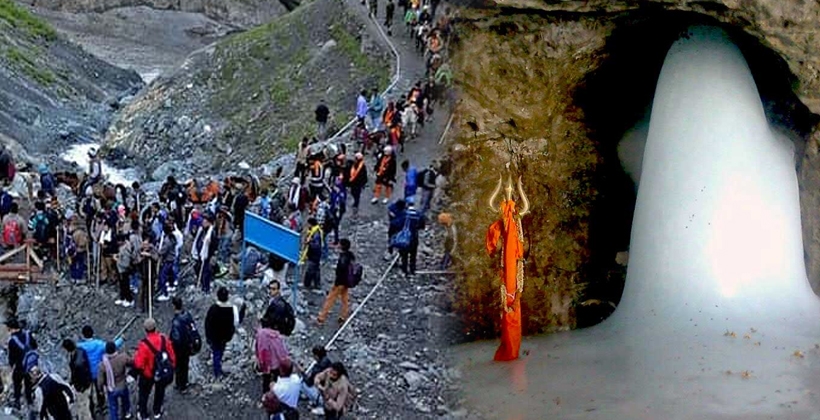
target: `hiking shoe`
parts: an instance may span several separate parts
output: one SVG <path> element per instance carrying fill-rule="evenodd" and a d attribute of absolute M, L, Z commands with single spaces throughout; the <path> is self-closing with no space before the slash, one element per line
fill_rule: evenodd
<path fill-rule="evenodd" d="M 134 302 L 128 301 L 126 301 L 122 303 L 122 306 L 128 308 L 128 307 L 132 307 L 134 306 Z"/>
<path fill-rule="evenodd" d="M 323 407 L 317 407 L 313 409 L 312 408 L 311 413 L 315 415 L 322 416 L 325 414 L 324 411 Z"/>
<path fill-rule="evenodd" d="M 129 420 L 133 418 L 132 414 L 130 413 L 126 413 L 124 418 L 127 420 Z"/>
<path fill-rule="evenodd" d="M 159 414 L 155 414 L 153 417 L 155 420 L 163 418 L 162 417 L 162 413 L 157 413 Z"/>
<path fill-rule="evenodd" d="M 167 294 L 165 295 L 160 295 L 157 299 L 157 301 L 162 302 L 164 302 L 170 300 L 170 298 Z"/>
<path fill-rule="evenodd" d="M 123 304 L 123 300 L 119 299 L 118 299 L 114 301 L 115 305 L 119 305 L 118 306 Z"/>
<path fill-rule="evenodd" d="M 378 202 L 378 198 L 376 197 L 375 197 L 371 199 L 371 204 L 376 204 Z"/>

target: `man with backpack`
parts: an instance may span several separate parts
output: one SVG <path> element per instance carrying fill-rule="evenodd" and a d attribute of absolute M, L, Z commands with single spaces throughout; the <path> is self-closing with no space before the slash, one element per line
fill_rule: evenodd
<path fill-rule="evenodd" d="M 93 413 L 95 408 L 100 411 L 103 406 L 104 396 L 103 389 L 96 387 L 98 367 L 102 360 L 105 349 L 106 341 L 94 337 L 94 329 L 89 325 L 84 325 L 81 330 L 82 338 L 77 344 L 78 348 L 83 350 L 87 355 L 89 362 L 90 371 L 94 392 L 89 395 L 90 400 L 91 412 Z M 122 346 L 125 341 L 121 338 L 117 338 L 115 342 L 118 348 Z"/>
<path fill-rule="evenodd" d="M 69 361 L 70 378 L 69 383 L 74 389 L 77 402 L 77 413 L 80 420 L 92 420 L 94 411 L 91 394 L 93 391 L 92 383 L 93 385 L 92 373 L 88 356 L 85 350 L 77 347 L 76 343 L 70 339 L 65 339 L 62 344 L 63 349 L 67 352 Z"/>
<path fill-rule="evenodd" d="M 75 394 L 69 385 L 61 378 L 55 374 L 49 374 L 42 372 L 38 366 L 34 366 L 29 370 L 28 375 L 32 383 L 36 384 L 32 414 L 36 418 L 42 419 L 63 420 L 72 420 L 71 406 L 76 402 L 76 398 Z"/>
<path fill-rule="evenodd" d="M 13 406 L 18 409 L 21 407 L 20 402 L 22 391 L 25 390 L 25 399 L 30 406 L 33 402 L 33 396 L 32 383 L 27 373 L 31 368 L 38 364 L 38 356 L 36 351 L 37 343 L 31 332 L 22 329 L 18 319 L 12 318 L 5 322 L 10 336 L 7 347 L 9 364 L 12 370 L 13 394 Z"/>
<path fill-rule="evenodd" d="M 336 268 L 334 285 L 327 297 L 318 316 L 317 322 L 322 325 L 325 321 L 329 312 L 335 304 L 337 299 L 341 297 L 341 311 L 338 319 L 339 323 L 343 323 L 347 319 L 349 308 L 349 296 L 348 292 L 349 288 L 356 286 L 361 279 L 361 266 L 355 262 L 355 255 L 350 251 L 351 245 L 350 241 L 345 238 L 340 241 L 341 250 Z"/>
<path fill-rule="evenodd" d="M 2 232 L 3 244 L 6 248 L 16 248 L 22 245 L 25 239 L 24 228 L 27 225 L 25 221 L 19 214 L 19 207 L 16 202 L 12 202 L 11 205 L 10 212 L 4 216 L 2 220 L 3 230 Z"/>
<path fill-rule="evenodd" d="M 421 212 L 425 214 L 429 211 L 434 193 L 436 188 L 436 179 L 438 174 L 434 163 L 431 163 L 428 168 L 423 171 L 420 177 L 422 181 L 421 184 L 422 193 Z"/>
<path fill-rule="evenodd" d="M 274 328 L 282 334 L 286 336 L 290 336 L 295 326 L 295 313 L 292 306 L 287 302 L 281 294 L 281 285 L 280 280 L 272 279 L 269 284 L 270 301 L 262 318 L 269 320 Z"/>
<path fill-rule="evenodd" d="M 191 314 L 183 308 L 183 303 L 181 298 L 177 296 L 172 299 L 172 304 L 174 308 L 174 316 L 170 333 L 170 338 L 176 357 L 175 388 L 178 392 L 182 393 L 187 392 L 190 356 L 198 354 L 201 349 L 202 341 L 193 318 Z"/>
<path fill-rule="evenodd" d="M 104 355 L 97 372 L 97 379 L 96 384 L 98 389 L 105 389 L 108 403 L 110 420 L 120 420 L 120 407 L 125 419 L 131 419 L 131 403 L 127 381 L 128 367 L 134 363 L 127 353 L 118 351 L 116 344 L 113 342 L 107 342 L 105 348 L 106 354 Z"/>
<path fill-rule="evenodd" d="M 44 193 L 51 197 L 56 197 L 56 181 L 53 175 L 45 164 L 40 164 L 38 168 L 40 179 L 40 190 L 46 192 Z"/>
<path fill-rule="evenodd" d="M 158 332 L 156 322 L 153 318 L 147 318 L 143 324 L 146 336 L 138 345 L 134 358 L 134 368 L 139 372 L 138 385 L 138 419 L 148 419 L 147 403 L 153 387 L 154 392 L 153 409 L 153 419 L 161 419 L 163 412 L 162 408 L 164 401 L 166 387 L 173 382 L 176 363 L 176 356 L 171 341 L 164 335 Z"/>
<path fill-rule="evenodd" d="M 246 308 L 244 304 L 240 310 L 228 302 L 229 294 L 228 290 L 224 287 L 220 287 L 217 292 L 217 302 L 210 307 L 206 315 L 205 324 L 206 339 L 212 351 L 214 375 L 217 379 L 225 375 L 222 369 L 222 358 L 227 345 L 233 337 L 238 327 L 243 321 Z"/>
<path fill-rule="evenodd" d="M 321 290 L 321 260 L 324 249 L 324 235 L 321 227 L 316 219 L 312 217 L 308 219 L 308 229 L 305 238 L 300 263 L 307 263 L 304 279 L 304 285 L 306 289 L 317 290 Z"/>
<path fill-rule="evenodd" d="M 79 282 L 85 279 L 88 259 L 89 237 L 87 232 L 79 224 L 76 217 L 73 213 L 67 213 L 68 222 L 67 235 L 65 235 L 65 243 L 66 255 L 70 260 L 70 276 L 75 282 Z"/>
<path fill-rule="evenodd" d="M 49 238 L 48 232 L 49 230 L 49 220 L 46 212 L 45 203 L 41 201 L 37 201 L 35 204 L 35 213 L 30 217 L 28 225 L 28 230 L 33 232 L 33 237 L 37 243 L 38 246 L 43 247 L 47 246 Z"/>
<path fill-rule="evenodd" d="M 401 258 L 401 269 L 404 274 L 410 276 L 415 275 L 416 267 L 416 260 L 419 242 L 419 231 L 425 227 L 425 220 L 423 215 L 416 210 L 412 197 L 406 201 L 407 203 L 407 208 L 404 214 L 403 219 L 399 221 L 403 226 L 402 230 L 391 238 L 391 246 L 399 250 Z"/>

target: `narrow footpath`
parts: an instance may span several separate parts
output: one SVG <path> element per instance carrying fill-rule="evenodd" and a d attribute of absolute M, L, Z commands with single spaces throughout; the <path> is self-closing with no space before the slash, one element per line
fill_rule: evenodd
<path fill-rule="evenodd" d="M 448 368 L 446 362 L 449 331 L 454 316 L 447 311 L 445 294 L 453 280 L 443 275 L 418 275 L 408 278 L 401 273 L 398 261 L 386 276 L 385 280 L 330 348 L 331 359 L 346 362 L 351 380 L 358 390 L 358 405 L 355 418 L 383 419 L 387 416 L 402 419 L 436 419 L 457 417 L 459 411 L 452 402 L 457 401 L 455 384 L 458 380 L 456 371 Z M 363 194 L 358 220 L 352 220 L 347 214 L 340 234 L 351 238 L 354 253 L 365 268 L 366 276 L 361 285 L 351 291 L 351 314 L 393 262 L 384 258 L 387 242 L 387 209 L 383 203 L 371 204 L 373 176 Z M 395 87 L 385 95 L 386 101 L 395 100 L 410 90 L 414 83 L 424 80 L 425 66 L 422 55 L 403 22 L 402 10 L 397 6 L 391 40 L 400 57 L 402 75 Z M 439 143 L 450 117 L 448 104 L 435 108 L 433 121 L 426 123 L 418 138 L 407 143 L 404 153 L 399 155 L 398 162 L 407 159 L 420 170 L 442 156 L 442 148 Z M 314 345 L 327 343 L 340 327 L 332 314 L 322 328 L 314 322 L 325 295 L 308 294 L 308 313 L 300 316 L 307 324 L 306 335 L 294 337 L 293 347 L 307 349 Z M 417 270 L 437 270 L 442 253 L 441 228 L 436 222 L 438 210 L 435 204 L 429 213 L 427 230 L 421 233 Z M 372 37 L 384 42 L 373 20 L 369 19 L 367 6 L 356 0 L 344 0 L 350 9 L 368 22 L 367 29 Z M 330 288 L 336 258 L 334 253 L 322 268 L 324 291 Z M 399 168 L 393 198 L 401 197 L 404 173 Z M 379 25 L 383 25 L 386 1 L 381 0 L 377 20 Z M 369 156 L 368 169 L 372 170 L 374 162 Z M 312 418 L 306 409 L 302 411 L 304 418 Z M 437 13 L 444 13 L 443 5 Z M 306 355 L 297 359 L 309 359 Z"/>

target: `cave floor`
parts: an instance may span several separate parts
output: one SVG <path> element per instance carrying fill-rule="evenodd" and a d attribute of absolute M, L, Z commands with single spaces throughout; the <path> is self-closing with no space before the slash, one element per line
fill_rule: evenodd
<path fill-rule="evenodd" d="M 717 323 L 694 335 L 658 332 L 629 334 L 606 323 L 591 328 L 524 339 L 519 360 L 503 363 L 491 361 L 499 341 L 482 341 L 453 347 L 452 356 L 462 375 L 465 407 L 490 419 L 516 420 L 531 419 L 747 419 L 820 419 L 820 351 L 819 338 L 775 323 L 758 330 L 730 332 Z"/>

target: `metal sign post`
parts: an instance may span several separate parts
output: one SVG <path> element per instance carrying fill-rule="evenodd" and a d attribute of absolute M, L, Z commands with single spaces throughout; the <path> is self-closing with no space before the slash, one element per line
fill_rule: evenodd
<path fill-rule="evenodd" d="M 244 280 L 244 268 L 246 260 L 246 248 L 248 243 L 274 254 L 290 263 L 295 267 L 294 271 L 295 275 L 292 285 L 292 306 L 296 307 L 297 299 L 299 275 L 300 234 L 279 224 L 273 222 L 253 213 L 248 212 L 245 214 L 243 243 L 239 269 L 240 273 L 240 280 Z"/>

